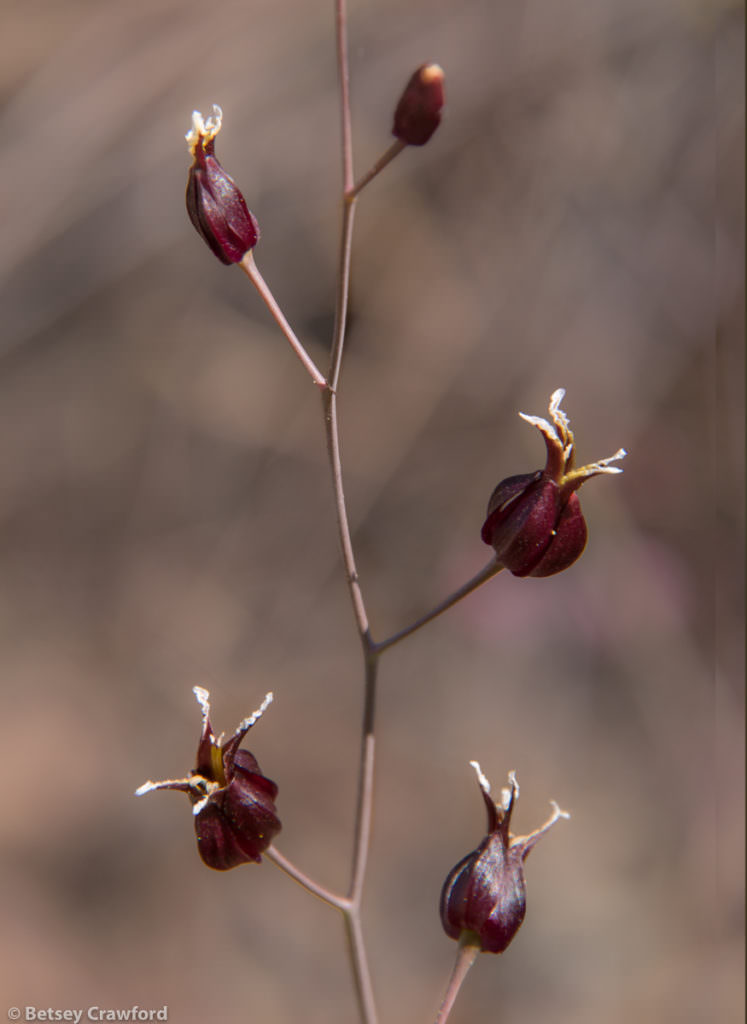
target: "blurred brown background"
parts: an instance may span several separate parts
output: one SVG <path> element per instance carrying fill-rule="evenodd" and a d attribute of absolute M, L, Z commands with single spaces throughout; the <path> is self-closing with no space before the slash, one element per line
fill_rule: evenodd
<path fill-rule="evenodd" d="M 394 102 L 415 65 L 437 59 L 447 71 L 448 117 L 428 147 L 403 154 L 360 201 L 355 244 L 351 328 L 341 404 L 346 477 L 362 580 L 376 636 L 401 628 L 477 570 L 489 556 L 478 536 L 488 495 L 499 478 L 543 464 L 543 444 L 516 412 L 544 413 L 551 390 L 564 385 L 582 462 L 629 449 L 623 477 L 592 482 L 582 493 L 590 546 L 573 570 L 547 581 L 500 577 L 382 662 L 379 783 L 365 922 L 383 1024 L 432 1021 L 455 953 L 437 921 L 437 896 L 448 869 L 483 838 L 484 811 L 468 760 L 476 757 L 497 787 L 514 768 L 523 787 L 515 828 L 527 832 L 544 820 L 552 796 L 572 812 L 528 861 L 528 918 L 506 957 L 480 959 L 451 1018 L 455 1024 L 734 1022 L 742 1018 L 743 802 L 742 752 L 743 8 L 733 0 L 359 0 L 349 10 L 357 167 L 361 174 L 386 146 Z M 335 284 L 339 173 L 332 2 L 14 0 L 2 13 L 2 360 L 0 364 L 0 659 L 5 764 L 0 988 L 8 1006 L 169 1008 L 169 1021 L 351 1022 L 356 1019 L 339 920 L 268 864 L 216 875 L 197 859 L 187 801 L 172 793 L 133 798 L 140 782 L 186 773 L 194 757 L 200 714 L 189 689 L 198 682 L 212 689 L 215 727 L 230 730 L 272 688 L 277 700 L 253 734 L 251 748 L 280 787 L 281 849 L 324 883 L 344 887 L 348 871 L 361 690 L 359 651 L 338 558 L 318 396 L 242 274 L 219 265 L 193 232 L 183 207 L 190 111 L 219 101 L 226 115 L 217 153 L 241 185 L 264 231 L 256 260 L 315 359 L 325 364 Z"/>

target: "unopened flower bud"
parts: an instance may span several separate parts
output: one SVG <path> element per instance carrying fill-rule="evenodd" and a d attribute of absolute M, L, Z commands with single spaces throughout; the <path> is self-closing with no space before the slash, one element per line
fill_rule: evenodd
<path fill-rule="evenodd" d="M 448 875 L 441 894 L 440 913 L 444 929 L 449 937 L 459 939 L 466 935 L 482 952 L 501 953 L 506 949 L 524 920 L 526 909 L 526 889 L 524 875 L 524 861 L 537 840 L 560 818 L 570 817 L 553 802 L 553 815 L 541 828 L 524 837 L 514 837 L 509 831 L 512 812 L 519 795 L 519 789 L 514 772 L 509 773 L 509 788 L 503 790 L 501 804 L 497 806 L 490 794 L 490 785 L 476 762 L 471 762 L 476 771 L 488 816 L 488 834 L 479 847 L 460 861 Z"/>
<path fill-rule="evenodd" d="M 278 786 L 263 775 L 253 755 L 239 746 L 247 732 L 261 716 L 273 697 L 269 693 L 259 709 L 241 722 L 229 740 L 214 736 L 209 718 L 210 709 L 208 692 L 201 687 L 195 687 L 194 692 L 202 711 L 203 720 L 195 767 L 187 778 L 144 783 L 136 792 L 136 796 L 158 789 L 170 789 L 185 792 L 191 801 L 199 853 L 206 865 L 217 870 L 226 870 L 249 861 L 260 862 L 262 853 L 281 829 L 274 802 Z"/>
<path fill-rule="evenodd" d="M 538 428 L 543 435 L 547 450 L 545 469 L 507 478 L 497 485 L 491 496 L 481 534 L 483 541 L 494 548 L 498 561 L 516 576 L 548 576 L 566 569 L 580 556 L 586 544 L 587 528 L 576 492 L 587 479 L 600 474 L 616 474 L 623 471 L 609 464 L 623 458 L 626 453 L 622 448 L 613 456 L 577 469 L 573 469 L 575 456 L 574 437 L 567 417 L 559 406 L 566 392 L 560 388 L 552 394 L 549 407 L 550 421 L 521 413 L 521 417 Z"/>
<path fill-rule="evenodd" d="M 259 238 L 259 228 L 256 220 L 247 207 L 242 194 L 233 180 L 224 170 L 214 155 L 214 140 L 221 128 L 222 114 L 221 108 L 214 104 L 213 115 L 205 120 L 198 111 L 193 112 L 191 130 L 186 136 L 193 163 L 190 169 L 186 194 L 187 211 L 195 228 L 216 256 L 225 264 L 237 263 L 255 246 Z"/>
<path fill-rule="evenodd" d="M 444 91 L 444 72 L 438 64 L 426 64 L 419 67 L 411 77 L 396 107 L 392 132 L 394 136 L 409 145 L 421 146 L 427 143 L 439 125 L 445 100 Z"/>

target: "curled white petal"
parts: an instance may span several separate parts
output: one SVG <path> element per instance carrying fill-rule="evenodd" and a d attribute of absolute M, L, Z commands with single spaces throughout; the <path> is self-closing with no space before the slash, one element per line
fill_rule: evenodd
<path fill-rule="evenodd" d="M 195 148 L 201 139 L 209 141 L 215 137 L 221 129 L 222 119 L 222 109 L 217 104 L 213 104 L 213 114 L 206 118 L 200 112 L 195 110 L 192 114 L 192 125 L 190 130 L 185 136 L 190 153 L 194 154 Z"/>
<path fill-rule="evenodd" d="M 202 732 L 205 733 L 210 713 L 210 695 L 208 690 L 200 686 L 193 686 L 193 692 L 200 707 L 202 715 Z"/>
<path fill-rule="evenodd" d="M 573 435 L 570 429 L 570 420 L 560 407 L 560 405 L 566 394 L 565 389 L 559 388 L 552 393 L 548 407 L 549 416 L 551 422 L 541 417 L 519 413 L 520 417 L 540 430 L 547 439 L 563 449 L 563 458 L 567 462 L 570 456 L 573 445 Z"/>
<path fill-rule="evenodd" d="M 553 422 L 558 429 L 561 435 L 567 434 L 570 428 L 570 421 L 566 414 L 560 409 L 560 405 L 566 394 L 565 389 L 561 388 L 555 390 L 551 396 L 548 411 Z"/>
<path fill-rule="evenodd" d="M 519 415 L 524 421 L 536 427 L 550 440 L 561 447 L 563 443 L 554 425 L 549 422 L 544 418 L 532 415 L 525 414 L 520 411 Z"/>
<path fill-rule="evenodd" d="M 558 411 L 561 403 L 565 396 L 566 390 L 561 387 L 554 391 L 551 396 L 548 410 L 552 418 L 554 419 L 555 415 Z"/>

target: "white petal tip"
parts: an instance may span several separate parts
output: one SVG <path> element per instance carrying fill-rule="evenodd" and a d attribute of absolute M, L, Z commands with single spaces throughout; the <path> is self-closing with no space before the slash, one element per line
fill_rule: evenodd
<path fill-rule="evenodd" d="M 223 114 L 220 106 L 213 104 L 213 114 L 205 119 L 201 112 L 196 110 L 192 114 L 192 125 L 189 132 L 185 136 L 190 151 L 194 156 L 195 148 L 201 139 L 209 141 L 215 138 L 221 128 Z"/>
<path fill-rule="evenodd" d="M 267 708 L 274 701 L 274 695 L 271 691 L 266 694 L 264 699 L 259 708 L 241 722 L 236 733 L 248 731 L 262 716 Z"/>
<path fill-rule="evenodd" d="M 207 720 L 210 713 L 210 693 L 206 688 L 199 686 L 193 686 L 193 693 L 200 707 L 204 719 Z"/>
<path fill-rule="evenodd" d="M 565 811 L 560 808 L 556 801 L 552 800 L 551 799 L 550 803 L 553 809 L 554 820 L 561 819 L 570 820 L 571 816 L 570 813 Z"/>
<path fill-rule="evenodd" d="M 209 794 L 202 799 L 193 805 L 192 810 L 193 816 L 197 816 L 200 812 L 206 805 L 209 799 Z"/>
<path fill-rule="evenodd" d="M 491 790 L 491 786 L 489 781 L 482 771 L 479 762 L 473 760 L 469 762 L 476 773 L 480 787 L 485 794 L 490 794 Z"/>
<path fill-rule="evenodd" d="M 509 809 L 513 800 L 519 798 L 520 790 L 515 770 L 512 770 L 508 772 L 509 787 L 503 787 L 501 791 L 501 805 L 506 812 Z"/>
<path fill-rule="evenodd" d="M 627 453 L 625 449 L 621 448 L 613 455 L 607 458 L 598 461 L 592 465 L 597 468 L 598 472 L 602 472 L 610 474 L 618 474 L 623 472 L 622 468 L 610 465 L 611 463 L 620 461 L 626 457 Z"/>

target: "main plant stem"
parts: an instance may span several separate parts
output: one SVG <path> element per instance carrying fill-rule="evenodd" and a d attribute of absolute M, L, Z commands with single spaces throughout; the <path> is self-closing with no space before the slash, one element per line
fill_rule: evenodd
<path fill-rule="evenodd" d="M 355 562 L 343 484 L 337 400 L 347 320 L 352 240 L 355 206 L 348 57 L 346 0 L 335 0 L 337 56 L 341 102 L 341 135 L 343 202 L 335 323 L 327 389 L 322 394 L 327 447 L 334 493 L 338 531 L 344 568 L 357 628 L 362 644 L 365 672 L 364 700 L 352 864 L 347 906 L 342 907 L 361 1020 L 366 1024 L 377 1024 L 377 1014 L 362 927 L 361 912 L 372 820 L 375 753 L 375 712 L 378 657 L 375 651 Z"/>
<path fill-rule="evenodd" d="M 344 568 L 354 614 L 363 649 L 365 669 L 365 688 L 352 866 L 347 906 L 340 907 L 344 916 L 349 949 L 362 1021 L 366 1024 L 376 1024 L 377 1016 L 361 923 L 361 908 L 371 830 L 375 752 L 375 710 L 378 657 L 370 632 L 367 615 L 356 567 L 345 500 L 340 451 L 336 388 L 339 375 L 339 361 L 336 373 L 333 362 L 329 377 L 331 387 L 323 393 L 325 428 L 335 500 L 338 530 Z M 344 318 L 339 321 L 344 332 Z"/>
<path fill-rule="evenodd" d="M 364 700 L 351 876 L 347 899 L 333 903 L 343 912 L 361 1019 L 366 1024 L 377 1024 L 377 1014 L 362 929 L 361 910 L 372 825 L 374 785 L 376 688 L 379 658 L 384 651 L 434 619 L 498 572 L 502 566 L 493 560 L 471 580 L 421 619 L 379 644 L 372 637 L 356 565 L 345 498 L 339 433 L 338 398 L 348 310 L 353 230 L 357 199 L 364 187 L 406 147 L 399 140 L 392 144 L 359 182 L 355 184 L 352 143 L 346 0 L 335 0 L 337 57 L 341 99 L 342 213 L 334 334 L 326 389 L 322 393 L 326 439 L 335 499 L 337 525 L 344 569 L 356 624 L 361 642 L 365 672 Z"/>

